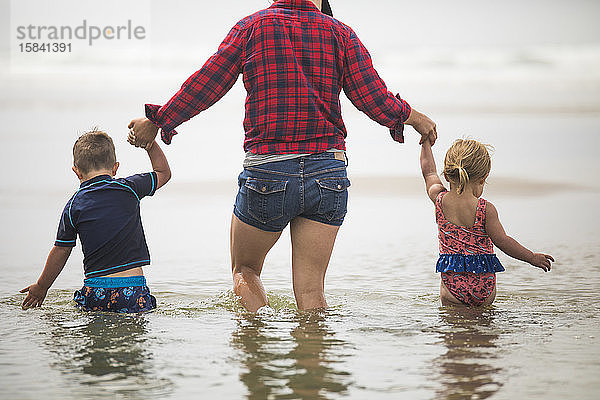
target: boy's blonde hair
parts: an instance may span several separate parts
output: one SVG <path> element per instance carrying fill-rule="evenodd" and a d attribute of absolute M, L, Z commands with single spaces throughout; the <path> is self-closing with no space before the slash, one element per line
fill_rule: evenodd
<path fill-rule="evenodd" d="M 488 149 L 490 146 L 471 139 L 457 139 L 448 150 L 445 157 L 443 174 L 446 180 L 457 185 L 456 189 L 459 195 L 463 192 L 465 187 L 470 181 L 483 178 L 487 176 L 491 169 L 491 161 Z"/>
<path fill-rule="evenodd" d="M 101 170 L 108 170 L 112 169 L 116 162 L 116 156 L 114 144 L 110 136 L 104 132 L 95 128 L 90 131 L 85 133 L 78 138 L 73 147 L 73 151 L 74 165 L 81 173 L 86 174 L 92 171 Z"/>

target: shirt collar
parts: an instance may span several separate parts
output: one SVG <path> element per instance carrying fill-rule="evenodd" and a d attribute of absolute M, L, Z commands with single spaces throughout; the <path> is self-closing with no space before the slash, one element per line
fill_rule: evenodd
<path fill-rule="evenodd" d="M 109 175 L 103 174 L 105 175 L 99 175 L 92 178 L 83 182 L 80 184 L 80 188 L 91 185 L 91 184 L 104 180 L 112 180 L 112 177 Z"/>
<path fill-rule="evenodd" d="M 319 11 L 318 7 L 310 0 L 279 0 L 274 3 L 270 8 L 276 8 L 295 9 L 307 11 Z"/>

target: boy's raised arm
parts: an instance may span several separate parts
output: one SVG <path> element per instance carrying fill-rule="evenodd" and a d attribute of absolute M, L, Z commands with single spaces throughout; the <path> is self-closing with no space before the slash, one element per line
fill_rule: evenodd
<path fill-rule="evenodd" d="M 171 171 L 165 155 L 155 139 L 151 143 L 143 147 L 147 152 L 151 162 L 153 170 L 157 175 L 157 189 L 161 187 L 169 181 L 171 177 Z M 136 145 L 136 135 L 132 129 L 130 123 L 130 129 L 127 140 L 130 144 L 137 147 L 141 147 Z"/>
<path fill-rule="evenodd" d="M 64 247 L 54 246 L 50 252 L 43 271 L 37 282 L 21 290 L 20 293 L 24 293 L 28 292 L 27 296 L 23 302 L 21 307 L 24 309 L 41 306 L 46 296 L 48 290 L 54 282 L 64 267 L 72 251 L 72 247 Z"/>
<path fill-rule="evenodd" d="M 436 166 L 431 147 L 431 144 L 429 140 L 425 140 L 422 145 L 421 149 L 420 162 L 422 172 L 426 187 L 426 191 L 430 199 L 435 203 L 437 197 L 445 188 L 442 183 L 436 170 Z"/>
<path fill-rule="evenodd" d="M 171 176 L 171 171 L 168 162 L 164 153 L 156 141 L 154 141 L 151 145 L 146 148 L 146 150 L 150 159 L 153 169 L 157 176 L 157 189 L 164 185 L 170 180 Z"/>

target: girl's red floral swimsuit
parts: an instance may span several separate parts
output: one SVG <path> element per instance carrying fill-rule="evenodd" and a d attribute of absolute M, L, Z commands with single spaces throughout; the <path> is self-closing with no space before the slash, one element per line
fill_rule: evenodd
<path fill-rule="evenodd" d="M 486 208 L 486 199 L 480 198 L 477 205 L 474 225 L 469 228 L 456 225 L 446 219 L 442 210 L 442 199 L 448 191 L 443 191 L 438 196 L 436 202 L 436 221 L 438 225 L 439 247 L 440 254 L 436 267 L 436 271 L 441 273 L 442 281 L 451 294 L 467 306 L 480 306 L 493 293 L 496 282 L 495 273 L 505 270 L 494 253 L 492 242 L 485 230 Z"/>

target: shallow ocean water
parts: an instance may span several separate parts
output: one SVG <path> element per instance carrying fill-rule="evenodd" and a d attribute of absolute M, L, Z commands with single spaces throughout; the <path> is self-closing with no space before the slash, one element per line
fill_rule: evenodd
<path fill-rule="evenodd" d="M 1 269 L 7 274 L 0 288 L 0 317 L 3 321 L 0 348 L 2 399 L 51 398 L 103 398 L 109 396 L 128 399 L 210 397 L 264 399 L 313 398 L 509 399 L 596 398 L 600 385 L 599 305 L 596 301 L 600 284 L 600 243 L 596 225 L 599 194 L 596 190 L 556 192 L 542 195 L 497 196 L 495 201 L 504 223 L 526 245 L 553 254 L 557 261 L 549 274 L 499 254 L 507 271 L 498 275 L 498 298 L 492 307 L 476 310 L 440 306 L 438 294 L 439 277 L 433 272 L 436 246 L 432 209 L 424 196 L 415 194 L 377 196 L 361 192 L 361 180 L 357 178 L 351 200 L 352 207 L 334 250 L 326 285 L 329 309 L 315 312 L 298 312 L 290 290 L 289 247 L 285 235 L 268 256 L 263 274 L 272 307 L 253 315 L 243 311 L 230 290 L 226 237 L 230 194 L 185 197 L 175 189 L 142 205 L 154 262 L 145 272 L 160 307 L 153 313 L 135 316 L 80 312 L 73 307 L 72 292 L 82 284 L 77 249 L 41 309 L 21 311 L 19 289 L 35 279 L 42 265 L 24 265 L 6 258 L 22 245 L 3 249 Z M 5 202 L 1 215 L 8 223 L 16 219 L 23 204 Z M 31 250 L 43 254 L 45 232 L 32 232 Z M 569 215 L 555 214 L 550 225 L 545 217 L 552 209 L 573 207 Z M 400 205 L 393 218 L 373 211 Z M 51 201 L 29 219 L 52 214 Z M 173 236 L 184 217 L 189 228 L 186 235 Z M 211 235 L 200 230 L 201 224 L 223 227 Z M 169 210 L 167 218 L 159 209 L 176 201 L 178 206 Z M 15 239 L 4 235 L 5 244 Z"/>

